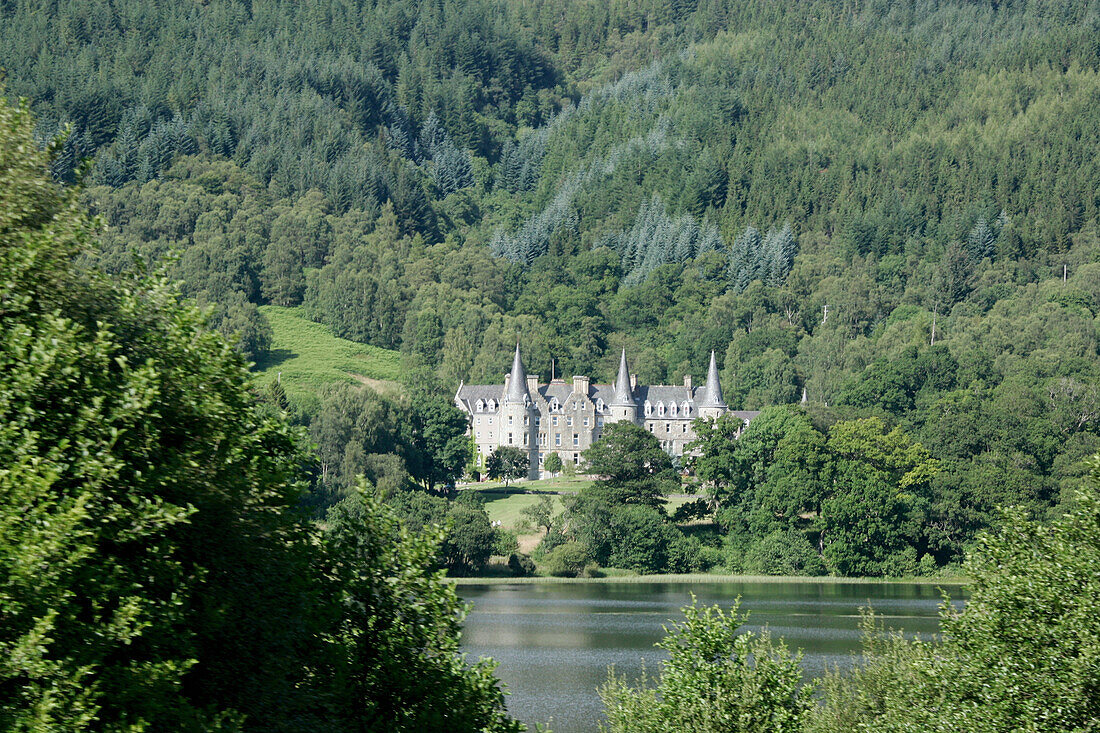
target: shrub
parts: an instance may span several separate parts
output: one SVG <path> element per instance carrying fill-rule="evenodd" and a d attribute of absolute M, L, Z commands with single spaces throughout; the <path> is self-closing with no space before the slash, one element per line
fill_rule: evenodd
<path fill-rule="evenodd" d="M 821 575 L 825 573 L 824 563 L 804 534 L 793 529 L 774 531 L 753 542 L 744 554 L 743 563 L 743 572 L 765 575 Z"/>
<path fill-rule="evenodd" d="M 636 688 L 610 670 L 608 682 L 598 691 L 606 707 L 609 733 L 652 733 L 672 731 L 703 733 L 759 732 L 782 733 L 800 731 L 812 704 L 812 691 L 802 687 L 801 654 L 791 655 L 781 642 L 773 643 L 767 631 L 757 634 L 736 631 L 746 617 L 739 615 L 737 605 L 727 614 L 718 607 L 699 608 L 694 604 L 683 609 L 684 621 L 673 625 L 671 632 L 658 646 L 669 652 L 670 658 L 662 664 L 657 680 L 642 678 Z"/>
<path fill-rule="evenodd" d="M 575 577 L 581 573 L 589 562 L 589 558 L 585 547 L 577 542 L 570 541 L 560 545 L 547 554 L 542 564 L 542 570 L 548 575 L 559 577 Z"/>
<path fill-rule="evenodd" d="M 508 559 L 508 566 L 513 575 L 517 577 L 525 577 L 533 575 L 536 570 L 536 566 L 534 562 L 528 555 L 520 553 L 512 553 Z"/>

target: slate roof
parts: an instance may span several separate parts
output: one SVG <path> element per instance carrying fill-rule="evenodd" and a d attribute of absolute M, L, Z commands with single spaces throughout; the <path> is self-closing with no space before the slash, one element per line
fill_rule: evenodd
<path fill-rule="evenodd" d="M 469 412 L 475 412 L 477 400 L 481 399 L 486 402 L 491 398 L 495 400 L 499 406 L 503 398 L 503 385 L 466 385 L 462 384 L 456 395 L 456 401 L 462 402 Z"/>

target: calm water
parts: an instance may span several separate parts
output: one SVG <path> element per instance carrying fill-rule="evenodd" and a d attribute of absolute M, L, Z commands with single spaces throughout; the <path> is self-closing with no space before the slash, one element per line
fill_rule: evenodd
<path fill-rule="evenodd" d="M 664 653 L 652 645 L 664 636 L 662 625 L 681 617 L 679 609 L 689 603 L 693 592 L 701 604 L 729 606 L 740 595 L 743 611 L 750 611 L 748 630 L 769 626 L 774 636 L 783 637 L 790 648 L 804 650 L 803 665 L 809 677 L 819 676 L 827 665 L 848 666 L 851 653 L 859 650 L 859 609 L 870 604 L 889 626 L 920 634 L 934 633 L 938 625 L 939 587 L 923 585 L 792 582 L 699 584 L 654 582 L 586 584 L 461 586 L 458 592 L 474 606 L 465 626 L 464 647 L 471 657 L 490 656 L 500 663 L 496 673 L 509 689 L 508 708 L 515 717 L 529 723 L 550 721 L 554 733 L 588 733 L 596 730 L 603 709 L 595 689 L 605 681 L 609 665 L 632 680 L 644 667 L 654 673 Z M 943 586 L 954 599 L 963 596 L 959 586 Z"/>

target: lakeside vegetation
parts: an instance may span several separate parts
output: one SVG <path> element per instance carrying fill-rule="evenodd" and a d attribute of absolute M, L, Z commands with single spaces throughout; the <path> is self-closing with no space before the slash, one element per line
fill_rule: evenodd
<path fill-rule="evenodd" d="M 799 575 L 784 576 L 770 575 L 734 575 L 718 573 L 666 574 L 642 575 L 626 571 L 608 574 L 602 577 L 578 577 L 574 578 L 546 576 L 508 577 L 483 576 L 479 577 L 450 577 L 446 580 L 458 586 L 517 584 L 568 584 L 572 583 L 589 584 L 622 583 L 626 584 L 647 583 L 677 583 L 700 584 L 723 583 L 768 583 L 881 584 L 899 583 L 950 587 L 963 587 L 969 585 L 971 579 L 961 576 L 949 576 L 937 578 L 919 577 L 904 577 L 900 578 L 874 577 L 809 576 Z"/>

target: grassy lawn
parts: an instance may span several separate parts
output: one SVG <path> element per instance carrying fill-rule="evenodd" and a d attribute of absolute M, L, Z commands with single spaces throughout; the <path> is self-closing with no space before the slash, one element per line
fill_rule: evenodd
<path fill-rule="evenodd" d="M 299 403 L 312 401 L 323 386 L 333 382 L 357 382 L 383 391 L 399 389 L 396 380 L 400 373 L 400 358 L 398 352 L 334 337 L 327 327 L 313 322 L 299 315 L 298 309 L 275 306 L 262 306 L 259 310 L 266 316 L 272 326 L 274 337 L 268 357 L 256 365 L 260 383 L 266 385 L 281 373 L 282 384 L 290 400 Z"/>
<path fill-rule="evenodd" d="M 491 521 L 500 521 L 504 529 L 514 529 L 525 519 L 521 513 L 523 508 L 539 502 L 539 494 L 529 494 L 507 493 L 492 490 L 479 492 L 485 500 L 486 509 Z M 559 513 L 564 510 L 560 495 L 553 495 L 555 513 Z"/>
<path fill-rule="evenodd" d="M 525 519 L 521 513 L 524 507 L 537 503 L 541 494 L 550 493 L 555 494 L 554 499 L 555 514 L 564 510 L 561 493 L 574 493 L 582 487 L 592 484 L 591 480 L 565 479 L 549 479 L 545 480 L 522 482 L 518 487 L 514 484 L 506 490 L 501 485 L 493 486 L 479 485 L 475 490 L 484 498 L 486 509 L 491 521 L 500 521 L 504 529 L 514 529 Z M 666 508 L 670 514 L 678 507 L 694 498 L 689 496 L 673 496 L 667 501 Z"/>

